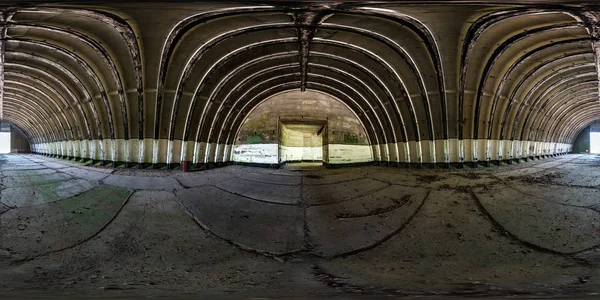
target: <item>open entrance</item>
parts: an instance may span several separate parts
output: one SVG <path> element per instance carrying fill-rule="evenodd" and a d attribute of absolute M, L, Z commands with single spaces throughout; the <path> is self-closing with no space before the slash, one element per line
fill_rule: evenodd
<path fill-rule="evenodd" d="M 590 132 L 590 153 L 599 154 L 600 154 L 600 132 Z"/>
<path fill-rule="evenodd" d="M 308 90 L 304 92 L 298 91 L 282 92 L 264 100 L 250 111 L 237 131 L 231 159 L 235 162 L 275 166 L 285 164 L 310 163 L 319 167 L 323 164 L 331 165 L 363 163 L 373 161 L 373 153 L 366 130 L 358 116 L 351 109 L 338 99 L 321 92 Z"/>
<path fill-rule="evenodd" d="M 282 121 L 280 124 L 280 142 L 279 153 L 280 163 L 287 162 L 298 162 L 313 163 L 317 162 L 322 164 L 323 156 L 324 136 L 327 132 L 325 129 L 326 123 L 322 122 Z"/>
<path fill-rule="evenodd" d="M 0 154 L 6 154 L 11 152 L 11 133 L 9 132 L 0 132 Z"/>

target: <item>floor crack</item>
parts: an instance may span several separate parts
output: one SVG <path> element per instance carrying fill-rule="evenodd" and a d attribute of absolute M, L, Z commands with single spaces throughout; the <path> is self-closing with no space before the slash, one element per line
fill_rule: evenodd
<path fill-rule="evenodd" d="M 135 193 L 135 191 L 132 191 L 122 204 L 119 209 L 108 222 L 103 225 L 100 229 L 93 234 L 86 238 L 74 244 L 58 249 L 53 250 L 43 253 L 23 258 L 12 262 L 11 264 L 15 264 L 27 262 L 42 257 L 74 248 L 83 244 L 89 241 L 97 236 L 109 226 L 117 217 L 121 212 L 130 199 Z"/>

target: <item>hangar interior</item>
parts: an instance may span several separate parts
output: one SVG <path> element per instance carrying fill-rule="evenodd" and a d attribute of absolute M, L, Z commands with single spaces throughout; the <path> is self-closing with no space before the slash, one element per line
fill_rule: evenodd
<path fill-rule="evenodd" d="M 591 295 L 600 293 L 600 6 L 594 1 L 415 1 L 92 1 L 11 1 L 0 2 L 0 288 L 0 296 L 21 297 L 33 295 L 145 296 L 156 295 L 354 297 L 377 295 L 402 296 L 506 296 Z"/>

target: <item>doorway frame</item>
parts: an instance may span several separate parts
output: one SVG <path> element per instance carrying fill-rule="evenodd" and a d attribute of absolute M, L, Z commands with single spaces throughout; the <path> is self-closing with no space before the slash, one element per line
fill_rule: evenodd
<path fill-rule="evenodd" d="M 322 153 L 321 162 L 326 163 L 327 161 L 325 155 L 328 155 L 328 151 L 324 150 L 328 142 L 327 136 L 328 132 L 328 119 L 323 120 L 307 119 L 288 118 L 284 118 L 278 117 L 277 135 L 278 149 L 278 161 L 280 165 L 286 164 L 288 161 L 283 161 L 282 154 L 282 132 L 281 128 L 287 124 L 292 125 L 321 125 L 321 127 L 317 133 L 318 134 L 322 134 L 321 142 L 322 144 Z M 300 162 L 304 162 L 306 160 L 300 160 Z M 315 162 L 313 159 L 309 162 Z"/>

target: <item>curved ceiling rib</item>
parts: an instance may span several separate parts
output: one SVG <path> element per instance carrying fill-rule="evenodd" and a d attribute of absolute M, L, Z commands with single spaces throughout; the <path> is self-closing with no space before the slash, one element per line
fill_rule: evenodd
<path fill-rule="evenodd" d="M 330 81 L 341 86 L 351 92 L 354 97 L 348 98 L 359 108 L 359 102 L 368 103 L 367 97 L 350 85 L 331 77 L 312 73 L 309 73 L 308 82 L 315 78 L 323 79 L 326 81 Z M 237 103 L 244 103 L 244 105 L 238 111 L 238 112 L 231 122 L 233 130 L 229 132 L 236 132 L 236 124 L 242 123 L 243 119 L 239 119 L 243 112 L 247 112 L 252 107 L 256 105 L 255 100 L 259 95 L 255 96 L 249 101 L 242 101 L 248 94 L 251 91 L 257 88 L 264 83 L 261 83 L 252 87 L 244 94 L 238 98 L 239 100 L 235 101 L 234 106 L 235 108 Z M 235 109 L 230 110 L 225 118 L 225 122 L 222 122 L 222 128 L 228 124 L 230 117 L 230 113 L 234 111 Z M 373 128 L 385 128 L 378 117 L 377 119 L 378 127 L 376 123 Z M 236 137 L 229 135 L 224 139 L 225 143 L 229 142 Z M 218 145 L 221 140 L 221 135 L 223 129 L 220 131 L 215 131 L 219 133 L 217 140 L 216 141 Z M 387 145 L 389 143 L 385 134 L 384 133 L 382 142 Z M 369 111 L 375 111 L 371 105 L 365 112 L 366 117 Z"/>
<path fill-rule="evenodd" d="M 501 22 L 514 18 L 525 16 L 530 16 L 543 14 L 562 13 L 571 15 L 573 13 L 558 10 L 531 8 L 518 8 L 501 11 L 493 12 L 478 18 L 470 26 L 464 37 L 460 55 L 458 104 L 459 110 L 459 120 L 464 120 L 464 102 L 467 78 L 467 74 L 470 58 L 479 39 L 487 30 Z M 462 140 L 464 132 L 463 130 L 464 124 L 459 121 L 459 140 Z M 577 21 L 578 17 L 572 17 Z"/>
<path fill-rule="evenodd" d="M 68 125 L 69 130 L 71 133 L 71 139 L 75 140 L 76 139 L 81 139 L 82 133 L 78 123 L 79 123 L 72 110 L 67 100 L 54 88 L 45 82 L 34 77 L 26 74 L 15 72 L 8 71 L 7 72 L 5 68 L 5 77 L 12 77 L 17 79 L 17 82 L 24 83 L 26 80 L 31 87 L 29 88 L 45 95 L 51 96 L 52 101 L 51 101 L 53 105 L 62 116 L 65 121 Z M 69 112 L 72 119 L 70 122 L 67 117 L 64 113 L 65 110 Z M 46 93 L 38 88 L 34 87 L 34 85 L 40 87 L 49 92 L 50 93 Z M 53 99 L 59 99 L 62 106 L 56 101 Z M 75 128 L 75 132 L 73 132 L 72 126 L 76 127 Z M 9 83 L 10 81 L 5 79 L 5 83 Z M 77 133 L 77 138 L 76 137 L 75 133 Z"/>
<path fill-rule="evenodd" d="M 539 64 L 523 75 L 518 83 L 514 87 L 508 97 L 509 101 L 507 106 L 502 115 L 500 134 L 499 140 L 504 140 L 504 130 L 510 109 L 513 103 L 512 99 L 515 99 L 517 93 L 526 87 L 527 81 L 534 80 L 537 78 L 535 74 L 544 68 L 548 68 L 555 63 L 565 61 L 572 58 L 590 55 L 589 51 L 582 52 L 578 52 L 563 54 L 543 62 Z M 498 90 L 503 90 L 502 88 L 508 77 L 509 72 L 507 72 L 502 79 Z M 496 106 L 493 106 L 491 117 L 492 121 L 496 117 L 495 110 Z M 500 93 L 496 93 L 493 103 L 497 103 Z M 490 123 L 488 130 L 488 136 L 491 136 L 491 129 L 493 122 Z"/>
<path fill-rule="evenodd" d="M 162 49 L 158 75 L 155 128 L 155 152 L 159 149 L 156 141 L 159 137 L 159 129 L 163 118 L 170 120 L 168 152 L 171 153 L 175 130 L 179 126 L 175 120 L 179 113 L 179 105 L 192 70 L 197 62 L 213 48 L 222 42 L 259 31 L 269 31 L 290 28 L 298 28 L 298 24 L 294 22 L 280 22 L 260 24 L 245 26 L 241 24 L 239 28 L 223 32 L 218 35 L 211 37 L 189 56 L 184 64 L 184 69 L 180 71 L 178 82 L 173 88 L 175 92 L 173 106 L 169 117 L 161 117 L 166 87 L 167 70 L 172 71 L 169 67 L 176 46 L 182 43 L 186 32 L 197 26 L 216 20 L 224 16 L 237 16 L 245 13 L 254 14 L 278 11 L 271 7 L 267 7 L 262 11 L 258 8 L 250 8 L 237 11 L 228 9 L 218 12 L 210 12 L 202 13 L 184 20 L 171 30 Z M 335 30 L 339 32 L 347 32 L 366 36 L 388 47 L 408 65 L 408 69 L 416 79 L 419 93 L 421 97 L 426 120 L 424 125 L 428 128 L 428 140 L 435 140 L 429 95 L 424 84 L 423 74 L 408 53 L 397 43 L 389 37 L 361 28 L 328 22 L 316 25 L 324 30 Z M 362 55 L 367 55 L 376 60 L 400 83 L 393 86 L 402 86 L 405 90 L 401 93 L 409 98 L 409 113 L 415 133 L 411 139 L 419 142 L 421 136 L 417 119 L 414 100 L 412 100 L 402 76 L 398 74 L 396 69 L 372 51 L 356 45 L 334 40 L 313 37 L 310 43 L 348 48 Z M 203 86 L 203 78 L 194 91 L 183 128 L 183 142 L 186 143 L 189 135 L 189 123 L 192 113 L 196 110 L 197 98 Z M 443 120 L 447 119 L 445 109 L 445 89 L 443 84 L 438 84 L 443 114 Z M 394 108 L 396 117 L 401 116 L 396 98 L 389 98 L 390 102 Z M 412 24 L 409 28 L 421 36 L 429 36 Z M 427 49 L 438 49 L 437 45 L 431 46 L 432 37 L 423 43 L 428 45 Z M 405 131 L 405 125 L 400 125 L 404 141 L 409 139 Z M 443 72 L 435 72 L 438 82 L 443 82 Z M 206 102 L 200 118 L 204 121 L 204 115 L 210 102 Z M 383 19 L 398 21 L 399 17 L 389 15 Z M 401 139 L 394 133 L 392 137 L 385 137 L 396 142 Z M 199 133 L 204 130 L 199 127 L 196 141 L 203 140 Z M 342 11 L 351 15 L 360 15 L 357 11 Z M 435 160 L 435 147 L 430 147 L 431 155 Z M 441 70 L 441 58 L 439 63 L 434 61 L 437 70 Z M 232 52 L 250 50 L 245 46 Z M 209 71 L 204 71 L 204 78 L 210 78 Z M 437 59 L 439 55 L 429 53 L 433 60 Z M 447 129 L 442 129 L 443 135 L 447 137 Z M 406 23 L 409 18 L 405 18 L 402 22 Z M 292 43 L 292 36 L 287 40 Z M 218 62 L 226 58 L 220 57 Z M 372 16 L 379 14 L 371 12 Z M 182 159 L 186 156 L 182 152 Z M 198 126 L 203 127 L 205 122 Z M 216 62 L 211 68 L 216 67 Z"/>
<path fill-rule="evenodd" d="M 536 108 L 536 105 L 539 99 L 541 99 L 551 91 L 562 85 L 570 82 L 577 79 L 579 83 L 580 78 L 585 76 L 580 76 L 582 77 L 568 78 L 558 83 L 553 85 L 550 89 L 546 90 L 543 95 L 535 99 L 531 104 L 528 109 L 522 106 L 523 109 L 517 112 L 517 116 L 516 121 L 518 118 L 526 109 L 528 114 L 522 119 L 522 126 L 520 138 L 522 140 L 529 136 L 530 131 L 526 133 L 531 115 L 537 112 L 532 108 Z M 559 90 L 552 94 L 551 98 L 556 96 L 565 91 L 573 88 L 573 86 L 577 87 L 579 84 L 573 84 L 574 85 L 564 87 L 564 90 Z M 592 83 L 597 85 L 597 78 L 593 79 L 582 82 L 583 84 L 588 83 Z M 587 73 L 586 76 L 589 76 L 591 74 Z"/>
<path fill-rule="evenodd" d="M 583 128 L 587 126 L 595 120 L 598 120 L 600 115 L 600 108 L 595 108 L 597 109 L 586 111 L 580 111 L 573 115 L 578 118 L 576 121 L 572 121 L 568 123 L 561 127 L 562 134 L 560 134 L 561 140 L 566 141 L 573 140 L 576 136 Z"/>
<path fill-rule="evenodd" d="M 85 35 L 73 30 L 66 30 L 59 27 L 45 25 L 21 23 L 17 22 L 7 23 L 8 28 L 14 28 L 18 29 L 22 28 L 29 29 L 39 29 L 68 36 L 82 42 L 95 51 L 98 56 L 101 57 L 104 64 L 110 71 L 113 80 L 117 87 L 117 94 L 121 105 L 122 117 L 124 121 L 123 124 L 124 127 L 123 132 L 124 139 L 129 139 L 128 116 L 123 84 L 123 79 L 118 70 L 115 62 L 108 52 L 96 41 L 86 35 Z"/>
<path fill-rule="evenodd" d="M 236 68 L 233 73 L 235 73 L 239 72 L 246 66 L 255 64 L 257 62 L 263 62 L 265 61 L 262 58 L 256 59 L 255 60 L 245 64 L 240 67 Z M 369 89 L 372 96 L 378 99 L 378 105 L 382 108 L 380 109 L 385 110 L 384 105 L 382 100 L 377 97 L 375 92 L 369 87 L 365 85 L 367 89 Z M 223 85 L 224 81 L 220 81 L 218 86 L 213 92 L 209 98 L 209 100 L 205 103 L 211 103 L 211 99 L 215 96 L 215 91 L 219 90 Z M 353 77 L 353 80 L 357 80 L 360 81 L 359 79 L 347 72 L 339 69 L 335 69 L 341 74 L 343 74 L 346 76 Z M 263 74 L 261 73 L 269 70 L 268 68 L 258 73 L 255 73 L 251 75 L 246 77 L 247 78 L 253 78 Z M 288 68 L 292 68 L 296 66 L 295 64 L 288 64 L 287 66 Z M 198 96 L 198 90 L 199 92 L 200 88 L 199 86 L 196 90 L 197 92 L 193 94 Z M 188 119 L 193 109 L 191 107 L 188 113 Z M 225 77 L 227 78 L 231 78 L 232 74 L 232 73 L 230 73 Z M 319 65 L 320 67 L 329 68 L 331 68 L 327 66 Z M 191 105 L 194 105 L 195 98 L 194 98 Z M 224 102 L 223 100 L 220 107 L 222 107 Z M 201 126 L 205 123 L 203 122 L 202 121 Z M 238 89 L 237 87 L 232 90 L 234 90 Z M 242 85 L 243 81 L 239 83 Z M 186 138 L 184 135 L 184 140 L 186 140 Z M 206 111 L 203 111 L 203 116 L 205 112 Z M 186 125 L 190 123 L 186 122 Z M 211 70 L 215 70 L 213 69 L 211 68 Z M 389 120 L 389 116 L 388 114 L 388 118 Z"/>
<path fill-rule="evenodd" d="M 555 138 L 555 129 L 561 124 L 564 117 L 569 116 L 567 109 L 556 109 L 552 114 L 548 114 L 546 117 L 551 124 L 547 126 L 548 128 L 545 136 L 542 137 L 542 139 L 547 141 Z M 584 90 L 585 94 L 576 96 L 568 102 L 571 104 L 569 107 L 577 107 L 574 105 L 580 104 L 579 100 L 585 97 L 590 97 L 584 100 L 589 100 L 590 104 L 593 100 L 597 100 L 600 95 L 597 91 L 596 86 L 590 90 Z M 578 109 L 582 109 L 579 106 Z"/>
<path fill-rule="evenodd" d="M 39 132 L 31 124 L 30 120 L 23 117 L 21 112 L 12 108 L 7 106 L 8 107 L 4 107 L 5 111 L 4 119 L 5 119 L 14 124 L 26 130 L 26 135 L 30 140 L 30 142 L 39 142 Z"/>
<path fill-rule="evenodd" d="M 473 138 L 478 139 L 479 128 L 478 127 L 480 123 L 479 121 L 480 115 L 481 105 L 484 89 L 490 77 L 491 70 L 496 64 L 501 56 L 510 48 L 515 46 L 515 44 L 531 36 L 555 30 L 561 30 L 571 28 L 579 28 L 581 25 L 563 24 L 557 24 L 529 30 L 510 37 L 494 50 L 493 54 L 488 59 L 481 76 L 477 89 L 475 103 L 475 118 L 473 122 L 474 125 L 473 130 Z M 492 102 L 492 116 L 494 115 L 496 102 Z M 511 66 L 510 70 L 514 69 L 517 64 L 514 64 L 515 67 Z M 493 119 L 489 122 L 493 124 Z M 490 134 L 487 139 L 491 139 Z"/>
<path fill-rule="evenodd" d="M 229 131 L 227 135 L 224 139 L 228 141 L 236 137 L 231 134 L 233 133 L 237 133 L 241 127 L 241 124 L 243 120 L 240 116 L 244 109 L 251 110 L 249 107 L 255 107 L 265 100 L 282 91 L 287 91 L 296 84 L 300 85 L 300 82 L 292 81 L 277 84 L 270 88 L 262 91 L 256 95 L 252 96 L 250 100 L 246 102 L 242 108 L 238 110 L 238 113 L 232 121 L 233 125 L 231 126 L 234 130 Z M 344 92 L 329 85 L 315 82 L 308 80 L 307 83 L 307 88 L 309 87 L 313 89 L 318 90 L 339 99 L 339 95 L 346 99 L 350 99 L 354 106 L 358 106 L 357 101 L 352 101 L 353 97 Z M 370 118 L 367 115 L 366 119 L 372 127 L 365 127 L 367 132 L 371 131 L 376 128 Z M 356 110 L 353 105 L 349 105 L 344 100 L 340 100 L 349 107 L 352 112 Z M 371 133 L 366 136 L 371 140 L 373 136 L 377 140 L 377 134 Z M 221 139 L 222 132 L 219 132 L 217 140 Z M 361 118 L 359 117 L 360 122 L 364 124 Z M 258 85 L 252 88 L 255 89 Z M 379 144 L 376 140 L 375 143 Z"/>
<path fill-rule="evenodd" d="M 190 10 L 172 10 L 163 3 L 139 11 L 125 4 L 101 4 L 92 9 L 71 5 L 4 8 L 1 25 L 3 63 L 0 73 L 5 113 L 33 139 L 33 149 L 64 156 L 84 155 L 94 160 L 173 165 L 193 158 L 193 162 L 226 162 L 247 114 L 272 95 L 291 90 L 314 90 L 336 97 L 356 115 L 364 128 L 376 160 L 410 163 L 455 163 L 513 159 L 525 155 L 546 155 L 537 148 L 549 149 L 554 142 L 561 151 L 568 151 L 578 128 L 598 117 L 599 78 L 598 23 L 592 6 L 484 4 L 472 5 L 459 2 L 436 7 L 437 13 L 423 13 L 432 4 L 370 3 L 263 5 L 224 3 L 219 6 L 190 4 Z M 463 17 L 440 22 L 439 15 L 452 15 L 454 7 L 463 6 Z M 164 9 L 169 11 L 148 22 L 144 11 Z M 535 151 L 513 150 L 535 141 Z M 138 143 L 127 142 L 137 136 Z"/>
<path fill-rule="evenodd" d="M 535 126 L 536 122 L 540 117 L 544 111 L 544 110 L 551 102 L 555 105 L 560 104 L 564 110 L 569 109 L 568 102 L 557 101 L 558 95 L 563 94 L 559 91 L 553 94 L 544 101 L 538 106 L 538 110 L 536 111 L 531 110 L 528 115 L 525 119 L 525 124 L 527 124 L 530 119 L 531 128 Z M 576 92 L 569 93 L 569 98 L 572 100 L 578 99 L 575 96 Z M 583 75 L 597 77 L 597 73 L 595 72 L 580 74 Z M 597 79 L 589 82 L 593 84 L 598 85 Z M 565 87 L 562 91 L 567 93 L 570 89 Z M 542 95 L 537 99 L 543 99 L 544 95 Z M 549 89 L 553 89 L 553 85 L 552 87 Z M 534 102 L 538 104 L 538 101 Z M 536 135 L 537 138 L 537 132 Z"/>
<path fill-rule="evenodd" d="M 175 124 L 174 119 L 177 114 L 179 103 L 183 92 L 183 88 L 186 84 L 187 80 L 195 62 L 200 60 L 204 51 L 198 50 L 188 62 L 185 69 L 182 73 L 182 77 L 180 78 L 170 118 L 172 121 L 170 127 L 170 133 L 169 137 L 172 141 L 174 132 Z M 234 35 L 242 34 L 251 30 L 249 29 L 238 32 L 229 32 L 210 41 L 210 43 L 204 44 L 205 49 L 209 49 L 221 40 L 227 39 Z M 433 139 L 431 119 L 431 114 L 428 103 L 429 101 L 424 88 L 421 84 L 421 91 L 423 99 L 425 99 L 424 104 L 429 113 L 427 116 L 429 127 L 430 137 Z M 328 43 L 346 47 L 353 47 L 351 46 L 330 40 L 323 43 Z M 273 29 L 269 26 L 261 26 L 255 30 L 261 30 L 266 28 Z M 314 42 L 322 42 L 317 38 L 315 38 Z M 360 51 L 368 51 L 364 49 L 356 47 Z M 416 74 L 419 72 L 413 69 L 412 71 Z M 283 25 L 274 26 L 279 28 L 279 26 L 284 27 Z M 401 82 L 400 76 L 396 76 Z M 236 51 L 231 52 L 235 53 Z"/>
<path fill-rule="evenodd" d="M 334 12 L 341 12 L 349 14 L 353 14 L 358 16 L 365 15 L 384 19 L 401 24 L 420 37 L 421 41 L 425 44 L 429 56 L 434 66 L 440 98 L 442 115 L 443 137 L 446 141 L 449 137 L 449 131 L 447 106 L 446 91 L 446 79 L 441 56 L 440 47 L 432 31 L 421 21 L 407 14 L 387 9 L 370 7 L 352 7 L 341 11 L 331 11 Z"/>
<path fill-rule="evenodd" d="M 590 42 L 590 38 L 577 38 L 579 39 L 574 39 L 546 44 L 531 51 L 520 57 L 516 62 L 511 65 L 510 69 L 513 70 L 520 64 L 529 59 L 533 59 L 534 55 L 540 53 L 545 50 L 550 49 L 557 46 L 568 44 L 575 44 L 583 42 Z M 506 117 L 509 114 L 515 101 L 515 96 L 514 92 L 508 100 L 505 115 Z M 517 114 L 514 120 L 517 122 L 529 98 L 528 98 L 523 101 L 521 101 L 519 106 L 517 109 Z M 506 119 L 503 119 L 501 132 L 501 136 L 504 136 L 504 131 L 506 127 Z M 514 140 L 514 132 L 517 128 L 513 125 L 512 129 L 513 133 L 509 139 Z"/>
<path fill-rule="evenodd" d="M 40 103 L 37 97 L 30 93 L 22 89 L 17 89 L 7 86 L 4 94 L 5 103 L 9 103 L 12 101 L 18 102 L 27 107 L 33 112 L 36 112 L 32 117 L 40 119 L 35 124 L 44 124 L 47 126 L 41 126 L 39 132 L 44 132 L 47 133 L 38 137 L 43 140 L 44 137 L 51 137 L 55 141 L 63 140 L 57 136 L 61 133 L 64 133 L 61 122 L 56 113 L 52 114 L 53 110 L 44 101 L 45 110 Z"/>
<path fill-rule="evenodd" d="M 98 91 L 107 114 L 110 139 L 115 140 L 115 127 L 113 117 L 113 113 L 108 98 L 108 96 L 99 75 L 93 69 L 88 62 L 75 53 L 67 49 L 47 42 L 23 38 L 8 38 L 7 41 L 15 41 L 26 44 L 26 45 L 39 46 L 62 54 L 75 62 L 84 69 L 87 76 L 92 79 Z"/>
<path fill-rule="evenodd" d="M 13 51 L 6 51 L 7 55 L 25 60 L 24 62 L 16 61 L 15 60 L 14 65 L 19 65 L 27 68 L 40 70 L 49 74 L 52 73 L 57 80 L 60 80 L 64 75 L 69 82 L 70 89 L 77 90 L 83 95 L 83 99 L 78 101 L 78 111 L 83 117 L 85 128 L 88 133 L 88 137 L 91 141 L 92 137 L 90 126 L 91 122 L 95 124 L 97 131 L 97 135 L 98 139 L 102 140 L 101 120 L 98 114 L 96 107 L 88 90 L 76 75 L 66 67 L 56 61 L 53 61 L 44 57 L 23 52 Z M 82 107 L 81 103 L 88 103 L 89 108 L 92 113 L 92 120 Z M 39 65 L 30 65 L 31 62 L 41 63 Z"/>
<path fill-rule="evenodd" d="M 4 80 L 5 85 L 4 89 L 7 91 L 12 91 L 16 94 L 23 94 L 27 95 L 29 101 L 38 103 L 36 104 L 44 103 L 44 108 L 40 106 L 40 112 L 43 111 L 51 112 L 57 122 L 57 134 L 62 133 L 62 140 L 69 140 L 69 136 L 73 137 L 74 135 L 71 127 L 63 111 L 56 104 L 51 97 L 45 94 L 40 90 L 30 85 L 20 82 L 8 80 Z M 54 107 L 47 103 L 54 103 Z M 57 116 L 63 117 L 61 119 Z"/>
<path fill-rule="evenodd" d="M 35 135 L 39 141 L 46 133 L 44 133 L 37 128 L 32 125 L 35 124 L 43 124 L 44 122 L 34 113 L 35 111 L 24 105 L 14 109 L 8 104 L 4 106 L 5 111 L 10 113 L 6 117 L 6 119 L 11 120 L 17 124 L 19 124 L 24 128 L 25 128 L 32 133 L 34 137 Z M 22 107 L 29 113 L 27 114 L 18 113 L 10 115 L 11 109 L 12 109 L 12 112 L 19 112 Z M 31 123 L 33 119 L 35 123 Z M 5 98 L 10 100 L 10 97 Z M 48 123 L 46 119 L 46 125 Z"/>
<path fill-rule="evenodd" d="M 12 117 L 7 117 L 7 119 L 11 120 L 16 120 L 15 122 L 20 125 L 24 128 L 31 132 L 32 135 L 37 137 L 39 141 L 46 136 L 50 136 L 55 139 L 56 142 L 60 140 L 51 129 L 52 127 L 49 121 L 40 117 L 39 113 L 36 114 L 37 111 L 33 107 L 26 105 L 27 101 L 23 101 L 13 98 L 9 96 L 5 98 L 13 100 L 4 107 L 8 111 L 19 112 L 23 110 L 27 111 L 27 114 L 13 114 Z M 35 126 L 34 124 L 45 124 L 47 128 Z M 13 102 L 20 104 L 17 107 L 13 106 Z"/>
<path fill-rule="evenodd" d="M 583 110 L 579 105 L 586 104 L 592 104 L 590 106 L 598 105 L 598 93 L 596 93 L 592 96 L 587 98 L 577 98 L 573 101 L 577 106 L 574 105 L 564 110 L 559 117 L 552 121 L 550 129 L 554 128 L 554 130 L 558 129 L 558 124 L 563 124 L 567 123 L 570 119 L 577 119 L 575 116 L 577 112 L 587 112 L 592 110 L 588 108 Z"/>
<path fill-rule="evenodd" d="M 138 130 L 139 139 L 143 139 L 144 117 L 144 91 L 143 68 L 142 60 L 143 60 L 141 48 L 138 36 L 130 24 L 123 18 L 114 13 L 104 10 L 94 10 L 77 8 L 73 8 L 42 6 L 44 7 L 24 8 L 18 8 L 13 11 L 16 13 L 22 12 L 29 13 L 37 13 L 46 14 L 51 13 L 63 15 L 74 15 L 91 19 L 102 23 L 106 26 L 117 32 L 127 46 L 128 52 L 133 65 L 133 75 L 135 83 L 135 89 L 137 96 L 138 108 L 139 132 Z M 71 33 L 86 36 L 86 35 L 79 32 L 72 31 Z"/>

